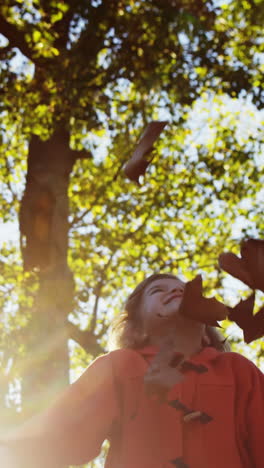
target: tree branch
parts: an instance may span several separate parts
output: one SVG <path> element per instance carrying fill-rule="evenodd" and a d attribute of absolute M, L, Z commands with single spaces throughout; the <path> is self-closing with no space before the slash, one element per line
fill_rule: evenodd
<path fill-rule="evenodd" d="M 6 182 L 11 194 L 12 194 L 13 199 L 12 202 L 16 201 L 17 203 L 18 201 L 18 196 L 14 189 L 13 189 L 10 181 L 7 175 L 12 173 L 11 165 L 10 165 L 7 157 L 4 158 L 5 164 L 5 165 L 7 172 Z"/>
<path fill-rule="evenodd" d="M 72 322 L 68 321 L 67 324 L 68 334 L 69 338 L 70 338 L 80 345 L 83 349 L 93 355 L 97 355 L 104 352 L 106 351 L 99 345 L 97 341 L 97 337 L 89 330 L 84 330 L 86 331 L 81 330 L 75 325 Z"/>
<path fill-rule="evenodd" d="M 74 6 L 68 1 L 68 9 L 61 19 L 52 24 L 52 30 L 56 32 L 57 38 L 56 36 L 54 42 L 54 46 L 61 51 L 65 51 L 69 37 L 69 31 L 71 22 L 74 16 Z M 54 5 L 50 2 L 43 0 L 41 3 L 41 7 L 45 13 L 48 19 L 54 10 Z"/>
<path fill-rule="evenodd" d="M 34 51 L 28 44 L 25 39 L 23 32 L 19 30 L 16 26 L 6 20 L 3 15 L 0 15 L 0 29 L 2 34 L 8 39 L 9 43 L 12 48 L 18 48 L 22 54 L 35 63 L 40 63 L 34 55 Z"/>

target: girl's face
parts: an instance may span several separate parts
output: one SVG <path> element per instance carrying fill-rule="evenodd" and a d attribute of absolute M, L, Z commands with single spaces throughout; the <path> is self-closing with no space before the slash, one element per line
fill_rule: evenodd
<path fill-rule="evenodd" d="M 145 333 L 150 334 L 162 332 L 165 328 L 169 326 L 178 313 L 183 295 L 185 283 L 176 277 L 174 278 L 161 278 L 154 280 L 149 284 L 145 288 L 141 302 L 141 316 Z"/>

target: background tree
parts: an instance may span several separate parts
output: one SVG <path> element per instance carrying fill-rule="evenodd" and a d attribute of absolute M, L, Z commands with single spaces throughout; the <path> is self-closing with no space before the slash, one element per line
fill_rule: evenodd
<path fill-rule="evenodd" d="M 68 381 L 69 361 L 68 339 L 70 339 L 71 368 L 76 376 L 91 358 L 105 349 L 108 326 L 128 292 L 144 275 L 157 270 L 183 272 L 188 279 L 201 270 L 206 272 L 207 293 L 216 290 L 230 303 L 235 303 L 239 294 L 247 294 L 238 283 L 227 284 L 217 272 L 217 257 L 223 250 L 237 250 L 239 240 L 246 235 L 263 237 L 263 137 L 260 130 L 263 117 L 263 91 L 261 79 L 263 71 L 262 9 L 259 1 L 228 2 L 172 0 L 164 1 L 103 0 L 54 2 L 46 1 L 25 2 L 5 0 L 0 9 L 1 56 L 1 212 L 4 222 L 17 220 L 19 211 L 22 262 L 16 245 L 6 243 L 1 252 L 2 331 L 1 336 L 2 393 L 3 411 L 9 421 L 17 418 L 16 407 L 23 407 L 21 418 L 43 405 Z M 155 150 L 155 158 L 143 185 L 139 188 L 124 178 L 121 167 L 129 157 L 143 126 L 151 119 L 169 119 L 169 124 Z M 249 350 L 256 360 L 263 356 L 263 342 L 255 342 Z"/>

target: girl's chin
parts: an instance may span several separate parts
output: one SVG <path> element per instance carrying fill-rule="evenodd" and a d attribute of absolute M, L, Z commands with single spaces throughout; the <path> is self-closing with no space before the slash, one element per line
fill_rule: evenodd
<path fill-rule="evenodd" d="M 177 317 L 177 313 L 175 310 L 174 312 L 168 313 L 160 313 L 157 315 L 157 319 L 161 322 L 163 321 L 166 322 L 170 321 L 170 322 L 176 319 Z"/>
<path fill-rule="evenodd" d="M 171 320 L 177 318 L 179 316 L 178 313 L 179 308 L 171 308 L 171 310 L 166 310 L 162 312 L 160 312 L 156 315 L 161 319 L 168 320 Z"/>
<path fill-rule="evenodd" d="M 171 318 L 174 314 L 170 314 L 164 313 L 165 314 L 159 313 L 158 312 L 157 316 L 162 319 L 167 319 Z"/>

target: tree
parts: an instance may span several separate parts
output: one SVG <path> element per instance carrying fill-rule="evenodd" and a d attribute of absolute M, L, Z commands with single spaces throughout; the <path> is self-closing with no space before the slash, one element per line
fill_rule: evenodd
<path fill-rule="evenodd" d="M 7 248 L 2 253 L 2 302 L 5 318 L 2 336 L 2 364 L 11 377 L 5 381 L 5 394 L 10 382 L 21 382 L 24 414 L 46 404 L 47 394 L 44 390 L 49 382 L 51 395 L 67 382 L 69 366 L 68 338 L 81 345 L 75 351 L 83 363 L 104 349 L 107 329 L 126 292 L 149 271 L 175 269 L 192 272 L 207 269 L 207 291 L 220 287 L 220 279 L 215 275 L 218 254 L 225 250 L 235 249 L 239 239 L 248 233 L 263 235 L 263 224 L 259 216 L 263 165 L 261 158 L 261 138 L 258 126 L 240 138 L 240 110 L 232 112 L 231 107 L 242 101 L 254 115 L 261 115 L 263 96 L 260 77 L 263 70 L 258 54 L 262 52 L 261 33 L 261 4 L 256 1 L 233 2 L 218 8 L 213 1 L 181 0 L 160 1 L 106 0 L 54 2 L 46 1 L 25 2 L 6 0 L 1 7 L 0 25 L 3 36 L 1 51 L 1 131 L 2 215 L 5 221 L 19 215 L 24 272 L 16 252 Z M 122 170 L 144 125 L 165 115 L 171 123 L 155 150 L 156 156 L 143 186 L 139 188 L 125 180 Z M 237 236 L 232 228 L 239 214 L 246 221 L 245 226 Z M 202 142 L 197 131 L 202 120 L 207 133 Z M 22 197 L 21 173 L 26 174 L 25 190 Z M 263 356 L 263 345 L 257 344 L 258 354 Z"/>

